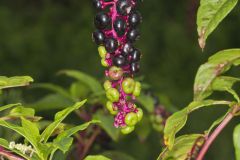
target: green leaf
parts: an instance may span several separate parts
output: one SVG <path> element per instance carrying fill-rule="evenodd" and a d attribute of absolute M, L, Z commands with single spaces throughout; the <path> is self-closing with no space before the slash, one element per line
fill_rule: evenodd
<path fill-rule="evenodd" d="M 240 57 L 240 49 L 232 49 L 228 50 L 224 50 L 217 53 L 209 58 L 208 62 L 200 66 L 195 79 L 194 88 L 194 100 L 196 100 L 200 101 L 206 98 L 212 94 L 214 88 L 212 86 L 213 83 L 216 78 L 230 69 L 232 65 L 239 65 Z M 229 80 L 227 84 L 229 88 L 229 84 L 232 85 Z M 221 81 L 221 83 L 225 82 L 226 85 L 226 81 Z M 218 84 L 217 86 L 219 90 L 220 89 Z M 237 81 L 232 81 L 235 82 Z"/>
<path fill-rule="evenodd" d="M 70 91 L 71 95 L 74 99 L 79 99 L 83 97 L 87 97 L 87 95 L 88 95 L 90 91 L 89 87 L 85 84 L 81 82 L 74 82 L 76 83 L 72 83 L 70 87 Z"/>
<path fill-rule="evenodd" d="M 122 152 L 116 151 L 105 151 L 107 152 L 103 152 L 102 155 L 114 160 L 134 160 L 134 158 L 129 155 Z"/>
<path fill-rule="evenodd" d="M 172 149 L 165 148 L 163 152 L 162 152 L 158 158 L 158 160 L 185 160 L 191 158 L 189 157 L 191 154 L 192 149 L 196 143 L 197 141 L 199 146 L 199 144 L 203 145 L 204 141 L 204 136 L 200 134 L 193 134 L 191 135 L 187 135 L 181 136 L 177 138 L 175 143 L 174 144 Z"/>
<path fill-rule="evenodd" d="M 0 120 L 0 126 L 2 126 L 10 129 L 16 132 L 21 135 L 28 141 L 29 141 L 36 151 L 39 156 L 41 156 L 37 143 L 36 137 L 35 136 L 31 136 L 31 132 L 29 132 L 29 130 L 25 128 L 9 123 L 3 120 Z M 25 125 L 28 126 L 28 124 Z"/>
<path fill-rule="evenodd" d="M 101 155 L 89 155 L 91 156 L 87 156 L 84 160 L 112 160 L 108 158 Z"/>
<path fill-rule="evenodd" d="M 91 121 L 90 121 L 81 125 L 77 126 L 74 127 L 62 132 L 62 133 L 58 135 L 56 139 L 55 138 L 53 142 L 55 146 L 58 146 L 56 147 L 65 153 L 66 152 L 67 152 L 72 144 L 73 138 L 69 138 L 73 135 L 79 131 L 85 130 L 88 126 L 95 123 L 99 123 L 101 121 L 93 120 Z"/>
<path fill-rule="evenodd" d="M 240 124 L 236 126 L 233 133 L 233 138 L 235 150 L 236 160 L 240 160 Z"/>
<path fill-rule="evenodd" d="M 27 76 L 20 76 L 10 77 L 0 76 L 0 89 L 10 88 L 14 87 L 25 86 L 31 84 L 29 83 L 34 81 L 33 80 L 31 77 Z"/>
<path fill-rule="evenodd" d="M 27 107 L 29 107 L 33 108 L 37 111 L 42 111 L 58 109 L 63 109 L 67 106 L 75 104 L 73 103 L 75 102 L 71 101 L 65 97 L 61 95 L 57 94 L 50 94 L 46 96 L 35 103 L 31 104 L 28 104 Z"/>
<path fill-rule="evenodd" d="M 60 86 L 54 84 L 46 83 L 38 83 L 40 84 L 36 84 L 32 85 L 32 88 L 40 88 L 47 89 L 65 97 L 72 100 L 72 98 L 69 92 Z"/>
<path fill-rule="evenodd" d="M 199 38 L 199 44 L 201 48 L 204 48 L 205 46 L 206 41 L 208 37 L 216 28 L 220 23 L 231 11 L 235 6 L 237 4 L 238 0 L 201 0 L 200 2 L 200 6 L 198 10 L 197 17 L 197 27 Z"/>
<path fill-rule="evenodd" d="M 22 127 L 25 131 L 25 134 L 36 142 L 37 142 L 40 136 L 39 130 L 36 123 L 34 123 L 22 117 L 21 119 L 22 121 Z"/>
<path fill-rule="evenodd" d="M 54 122 L 49 125 L 43 132 L 41 135 L 41 141 L 47 142 L 47 141 L 54 131 L 59 125 L 69 114 L 75 110 L 79 109 L 82 105 L 83 106 L 86 101 L 87 100 L 83 100 L 83 101 L 75 103 L 75 105 L 69 107 L 55 114 Z"/>
<path fill-rule="evenodd" d="M 187 107 L 180 111 L 176 112 L 171 116 L 167 119 L 166 124 L 164 130 L 164 139 L 165 143 L 170 149 L 172 148 L 174 144 L 175 138 L 176 133 L 180 131 L 185 125 L 189 114 L 194 111 L 203 107 L 211 106 L 216 105 L 229 105 L 230 103 L 231 102 L 223 101 L 210 100 L 206 100 L 204 101 L 194 101 L 190 103 Z"/>
<path fill-rule="evenodd" d="M 154 99 L 150 96 L 141 94 L 137 99 L 138 102 L 149 112 L 153 112 L 154 108 Z"/>
<path fill-rule="evenodd" d="M 92 77 L 82 72 L 74 70 L 64 70 L 58 73 L 63 74 L 64 74 L 68 76 L 72 77 L 87 85 L 93 92 L 102 92 L 103 90 L 102 85 L 101 87 L 101 83 L 99 83 L 99 81 Z"/>
<path fill-rule="evenodd" d="M 0 107 L 0 112 L 13 107 L 21 105 L 20 103 L 15 103 L 17 104 L 11 104 Z"/>
<path fill-rule="evenodd" d="M 94 115 L 94 119 L 96 119 L 100 121 L 101 121 L 100 125 L 113 140 L 116 141 L 119 139 L 120 133 L 119 129 L 118 129 L 113 126 L 114 120 L 113 116 L 112 116 L 108 114 L 104 114 L 104 113 L 100 111 L 98 112 Z"/>
<path fill-rule="evenodd" d="M 143 117 L 143 118 L 136 128 L 136 133 L 141 141 L 145 141 L 149 135 L 151 131 L 151 123 L 148 117 L 144 116 Z"/>
<path fill-rule="evenodd" d="M 22 106 L 19 106 L 15 108 L 10 111 L 9 115 L 12 116 L 32 116 L 32 118 L 35 114 L 35 110 L 31 108 L 26 108 Z"/>

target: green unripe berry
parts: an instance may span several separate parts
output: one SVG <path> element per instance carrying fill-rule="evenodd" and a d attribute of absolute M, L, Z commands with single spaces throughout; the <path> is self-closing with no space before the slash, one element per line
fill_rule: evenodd
<path fill-rule="evenodd" d="M 117 89 L 113 88 L 111 88 L 107 90 L 106 93 L 107 98 L 112 102 L 118 102 L 119 100 L 120 95 Z"/>
<path fill-rule="evenodd" d="M 128 126 L 132 126 L 136 125 L 136 124 L 138 121 L 138 117 L 136 113 L 132 112 L 130 113 L 128 113 L 125 117 L 125 122 Z"/>
<path fill-rule="evenodd" d="M 158 131 L 159 132 L 163 132 L 164 128 L 165 127 L 161 124 L 157 124 L 153 123 L 153 125 L 152 125 L 154 129 Z"/>
<path fill-rule="evenodd" d="M 123 70 L 121 68 L 114 66 L 112 66 L 109 70 L 109 77 L 113 80 L 120 80 L 118 79 L 122 78 L 123 74 Z"/>
<path fill-rule="evenodd" d="M 122 85 L 123 91 L 127 94 L 129 94 L 133 93 L 135 87 L 135 83 L 133 79 L 131 78 L 125 78 L 122 83 Z"/>
<path fill-rule="evenodd" d="M 107 90 L 113 87 L 112 86 L 112 85 L 110 81 L 108 80 L 107 79 L 104 83 L 104 89 Z"/>
<path fill-rule="evenodd" d="M 141 120 L 143 116 L 143 110 L 140 108 L 138 108 L 138 112 L 136 113 L 138 118 L 138 121 L 142 121 Z"/>
<path fill-rule="evenodd" d="M 121 131 L 122 134 L 128 134 L 132 132 L 135 128 L 134 126 L 129 126 L 122 128 Z"/>
<path fill-rule="evenodd" d="M 99 46 L 98 49 L 99 54 L 101 58 L 105 59 L 107 52 L 104 46 Z"/>
<path fill-rule="evenodd" d="M 106 104 L 106 107 L 108 110 L 112 115 L 116 115 L 118 112 L 114 110 L 114 107 L 112 102 L 108 101 Z"/>
<path fill-rule="evenodd" d="M 102 60 L 101 58 L 101 63 L 103 67 L 108 67 L 108 65 L 107 61 L 103 58 Z"/>
<path fill-rule="evenodd" d="M 135 82 L 135 87 L 134 88 L 133 95 L 137 97 L 140 96 L 141 90 L 141 83 L 139 82 Z"/>

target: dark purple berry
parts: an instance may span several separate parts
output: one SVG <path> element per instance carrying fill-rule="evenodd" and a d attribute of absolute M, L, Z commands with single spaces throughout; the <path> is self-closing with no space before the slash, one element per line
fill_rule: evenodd
<path fill-rule="evenodd" d="M 97 29 L 94 33 L 93 31 L 92 37 L 94 42 L 98 45 L 103 44 L 105 39 L 105 37 L 104 33 L 98 30 Z"/>
<path fill-rule="evenodd" d="M 125 65 L 126 63 L 126 58 L 124 56 L 120 55 L 119 55 L 113 58 L 113 64 L 119 67 L 121 67 Z"/>
<path fill-rule="evenodd" d="M 137 39 L 138 41 L 138 39 L 140 36 L 140 34 L 138 30 L 137 29 L 133 29 L 131 30 L 127 33 L 127 37 L 130 42 L 135 42 Z"/>
<path fill-rule="evenodd" d="M 131 61 L 134 62 L 138 62 L 140 60 L 141 56 L 141 54 L 139 50 L 138 49 L 134 49 L 133 52 L 130 53 L 131 57 Z"/>
<path fill-rule="evenodd" d="M 136 73 L 138 73 L 140 69 L 140 64 L 137 62 L 135 62 L 131 64 L 130 69 L 133 74 Z"/>
<path fill-rule="evenodd" d="M 95 22 L 94 20 L 95 26 L 99 29 L 104 29 L 105 28 L 110 24 L 111 20 L 110 17 L 105 13 L 101 12 L 97 14 L 95 18 Z"/>
<path fill-rule="evenodd" d="M 117 49 L 118 45 L 118 43 L 116 39 L 112 38 L 109 38 L 105 40 L 105 46 L 106 50 L 110 53 L 112 53 Z"/>
<path fill-rule="evenodd" d="M 117 32 L 118 36 L 123 36 L 126 30 L 127 26 L 126 22 L 122 19 L 121 18 L 117 18 L 114 23 L 114 30 Z"/>
<path fill-rule="evenodd" d="M 139 12 L 135 11 L 131 13 L 129 17 L 128 22 L 130 26 L 131 27 L 135 27 L 141 23 L 142 19 L 141 14 Z"/>
<path fill-rule="evenodd" d="M 128 42 L 123 46 L 122 51 L 122 55 L 126 56 L 130 54 L 134 49 L 133 45 L 129 42 Z"/>
<path fill-rule="evenodd" d="M 118 13 L 122 15 L 126 15 L 129 14 L 132 8 L 131 3 L 129 0 L 119 0 L 116 5 L 117 5 L 117 9 Z"/>
<path fill-rule="evenodd" d="M 100 0 L 93 0 L 93 6 L 97 9 L 99 10 L 102 9 L 102 5 Z"/>

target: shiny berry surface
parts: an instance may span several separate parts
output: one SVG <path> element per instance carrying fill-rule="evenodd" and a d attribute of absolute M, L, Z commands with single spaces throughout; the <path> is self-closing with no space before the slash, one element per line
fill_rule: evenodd
<path fill-rule="evenodd" d="M 110 24 L 111 20 L 109 16 L 105 13 L 103 12 L 101 12 L 97 14 L 95 18 L 95 22 L 94 20 L 95 26 L 99 29 L 104 29 L 105 28 Z"/>
<path fill-rule="evenodd" d="M 139 39 L 140 33 L 137 27 L 138 27 L 142 20 L 141 14 L 136 9 L 139 2 L 138 0 L 93 0 L 93 3 L 98 13 L 95 15 L 94 23 L 97 29 L 92 35 L 93 41 L 97 44 L 102 66 L 108 68 L 105 70 L 106 80 L 103 85 L 105 90 L 107 99 L 106 108 L 114 117 L 114 125 L 116 128 L 120 128 L 123 134 L 129 134 L 135 129 L 135 125 L 142 119 L 143 111 L 135 105 L 136 99 L 141 93 L 141 83 L 134 80 L 135 73 L 139 73 L 140 67 L 141 51 L 135 47 L 134 42 Z"/>
<path fill-rule="evenodd" d="M 126 21 L 125 23 L 124 19 L 121 18 L 117 18 L 114 23 L 114 28 L 118 35 L 119 36 L 123 36 L 126 30 L 127 26 Z"/>

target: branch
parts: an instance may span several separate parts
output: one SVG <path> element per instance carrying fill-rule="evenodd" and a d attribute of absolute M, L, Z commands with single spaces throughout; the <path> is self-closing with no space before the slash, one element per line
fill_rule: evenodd
<path fill-rule="evenodd" d="M 207 152 L 209 148 L 213 142 L 221 132 L 234 117 L 237 112 L 239 112 L 239 106 L 234 106 L 232 112 L 229 112 L 229 113 L 225 118 L 213 132 L 207 139 L 199 153 L 197 158 L 195 159 L 198 160 L 202 160 Z"/>

